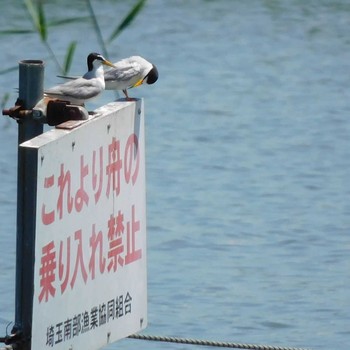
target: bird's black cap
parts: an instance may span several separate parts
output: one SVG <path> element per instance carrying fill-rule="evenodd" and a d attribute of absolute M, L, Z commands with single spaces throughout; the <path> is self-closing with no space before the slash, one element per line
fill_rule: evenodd
<path fill-rule="evenodd" d="M 155 65 L 151 65 L 153 66 L 149 73 L 147 75 L 147 84 L 154 84 L 158 79 L 158 75 L 159 77 L 158 71 Z"/>
<path fill-rule="evenodd" d="M 105 60 L 103 56 L 101 54 L 97 53 L 93 52 L 95 53 L 90 53 L 87 58 L 87 63 L 88 69 L 90 72 L 93 68 L 93 63 L 96 59 L 99 60 L 103 61 Z"/>

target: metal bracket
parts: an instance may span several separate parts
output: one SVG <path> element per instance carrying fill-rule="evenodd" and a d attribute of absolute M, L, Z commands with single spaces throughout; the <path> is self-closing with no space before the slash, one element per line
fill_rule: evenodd
<path fill-rule="evenodd" d="M 3 115 L 6 115 L 16 120 L 16 121 L 20 121 L 20 120 L 25 118 L 31 115 L 33 111 L 24 109 L 24 103 L 22 100 L 18 99 L 17 99 L 14 107 L 7 109 L 3 109 L 2 112 Z"/>
<path fill-rule="evenodd" d="M 23 333 L 20 331 L 18 331 L 16 332 L 1 338 L 1 343 L 3 343 L 6 345 L 12 345 L 17 344 L 23 342 Z"/>
<path fill-rule="evenodd" d="M 25 119 L 30 118 L 37 121 L 42 123 L 46 123 L 51 126 L 55 126 L 66 122 L 72 120 L 87 120 L 89 117 L 87 110 L 82 106 L 71 105 L 69 101 L 55 100 L 49 100 L 44 102 L 39 108 L 35 108 L 35 106 L 33 110 L 26 110 L 23 106 L 24 104 L 22 100 L 18 99 L 17 100 L 14 107 L 7 109 L 2 110 L 2 115 L 6 115 L 14 119 L 19 122 Z"/>
<path fill-rule="evenodd" d="M 70 120 L 87 120 L 89 117 L 87 110 L 81 106 L 71 105 L 69 101 L 53 100 L 50 100 L 47 105 L 46 120 L 49 126 L 55 126 L 61 124 Z"/>

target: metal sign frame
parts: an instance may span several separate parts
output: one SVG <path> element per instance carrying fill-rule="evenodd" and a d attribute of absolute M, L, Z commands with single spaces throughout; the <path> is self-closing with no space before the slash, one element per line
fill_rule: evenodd
<path fill-rule="evenodd" d="M 81 348 L 93 350 L 144 329 L 147 325 L 147 282 L 145 172 L 145 153 L 143 100 L 111 103 L 98 109 L 94 118 L 73 129 L 54 129 L 21 144 L 20 148 L 28 153 L 35 164 L 37 180 L 31 188 L 36 191 L 35 254 L 32 330 L 31 347 L 54 350 Z"/>

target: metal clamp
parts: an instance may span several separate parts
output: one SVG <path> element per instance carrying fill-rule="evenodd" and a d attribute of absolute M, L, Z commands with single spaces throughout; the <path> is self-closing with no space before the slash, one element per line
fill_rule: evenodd
<path fill-rule="evenodd" d="M 89 118 L 88 113 L 85 108 L 81 106 L 71 105 L 69 101 L 52 100 L 47 103 L 46 120 L 47 124 L 51 126 L 55 126 L 61 124 L 70 120 L 85 120 Z"/>
<path fill-rule="evenodd" d="M 43 104 L 44 108 L 41 107 L 37 108 L 35 106 L 33 110 L 28 110 L 23 107 L 24 105 L 23 100 L 17 99 L 14 107 L 7 109 L 2 110 L 2 115 L 6 115 L 18 121 L 30 118 L 37 121 L 42 123 L 46 123 L 51 126 L 55 126 L 61 124 L 70 120 L 87 120 L 89 117 L 87 110 L 81 106 L 71 105 L 69 101 L 55 100 L 50 100 L 46 103 Z"/>
<path fill-rule="evenodd" d="M 3 115 L 6 115 L 18 121 L 31 115 L 32 115 L 32 111 L 30 110 L 26 110 L 24 107 L 24 103 L 22 100 L 18 99 L 17 100 L 14 107 L 7 109 L 3 109 L 2 112 Z"/>

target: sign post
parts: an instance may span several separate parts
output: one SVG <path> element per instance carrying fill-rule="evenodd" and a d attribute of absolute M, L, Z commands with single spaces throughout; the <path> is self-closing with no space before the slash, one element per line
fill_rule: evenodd
<path fill-rule="evenodd" d="M 109 343 L 128 336 L 145 328 L 147 323 L 146 214 L 145 183 L 145 152 L 143 100 L 129 102 L 114 102 L 97 109 L 95 117 L 72 129 L 56 128 L 21 144 L 20 148 L 28 153 L 36 165 L 37 178 L 33 186 L 36 190 L 34 287 L 31 344 L 32 349 L 76 349 L 95 350 Z"/>
<path fill-rule="evenodd" d="M 32 312 L 34 250 L 32 248 L 34 244 L 35 216 L 36 199 L 34 183 L 37 169 L 31 154 L 26 149 L 19 147 L 18 152 L 17 198 L 17 230 L 16 253 L 16 271 L 15 324 L 13 328 L 12 333 L 16 339 L 21 339 L 20 348 L 24 350 L 30 349 L 31 322 Z M 38 60 L 27 60 L 19 62 L 19 99 L 25 109 L 32 109 L 43 94 L 44 62 Z M 18 121 L 18 144 L 19 144 L 41 134 L 44 126 L 31 118 L 25 118 Z"/>

